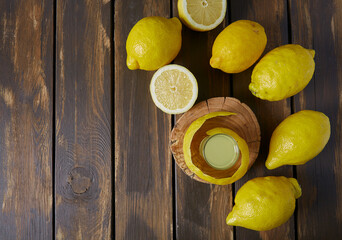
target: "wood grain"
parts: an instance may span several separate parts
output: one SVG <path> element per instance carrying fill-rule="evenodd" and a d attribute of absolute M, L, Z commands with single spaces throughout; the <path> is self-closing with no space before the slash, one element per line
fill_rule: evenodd
<path fill-rule="evenodd" d="M 193 180 L 183 173 L 181 169 L 176 166 L 175 180 L 176 186 L 175 194 L 176 200 L 176 239 L 203 239 L 207 240 L 226 239 L 233 239 L 233 227 L 227 226 L 225 222 L 225 218 L 231 210 L 232 204 L 232 185 L 223 186 L 203 184 Z M 219 97 L 230 96 L 230 76 L 216 69 L 211 68 L 209 64 L 209 60 L 211 56 L 211 51 L 212 45 L 217 35 L 223 30 L 227 23 L 229 17 L 227 14 L 224 22 L 215 29 L 208 32 L 196 32 L 191 30 L 183 25 L 182 38 L 183 36 L 182 48 L 174 63 L 187 67 L 194 75 L 198 81 L 199 93 L 197 101 L 198 102 L 214 97 Z M 172 0 L 173 12 L 173 16 L 178 16 L 177 4 L 177 0 Z"/>
<path fill-rule="evenodd" d="M 342 42 L 342 5 L 341 1 L 328 0 L 323 2 L 319 1 L 306 1 L 290 1 L 290 9 L 292 32 L 292 41 L 307 48 L 313 48 L 316 52 L 315 59 L 316 67 L 313 79 L 305 89 L 294 98 L 295 111 L 306 109 L 316 110 L 324 113 L 330 118 L 331 128 L 331 138 L 323 151 L 316 157 L 305 165 L 296 167 L 298 179 L 301 185 L 303 192 L 302 197 L 298 201 L 298 239 L 342 239 L 342 175 L 341 171 L 342 163 L 342 152 L 341 148 L 342 144 L 342 129 L 341 125 L 342 119 L 342 50 L 341 46 Z"/>
<path fill-rule="evenodd" d="M 151 0 L 136 1 L 132 0 L 117 0 L 115 6 L 115 115 L 115 239 L 173 239 L 172 194 L 172 169 L 171 154 L 168 147 L 169 136 L 171 129 L 171 117 L 156 108 L 150 96 L 149 85 L 153 72 L 137 70 L 133 71 L 129 70 L 126 65 L 126 52 L 125 43 L 130 30 L 138 20 L 148 16 L 157 16 L 170 17 L 170 2 L 166 0 L 155 1 Z"/>
<path fill-rule="evenodd" d="M 192 180 L 174 164 L 174 173 L 168 144 L 171 128 L 171 119 L 181 117 L 165 115 L 155 107 L 149 95 L 149 82 L 153 72 L 127 70 L 125 42 L 130 29 L 141 18 L 154 15 L 167 17 L 178 16 L 177 0 L 93 0 L 75 1 L 61 0 L 55 1 L 19 0 L 12 1 L 0 0 L 0 212 L 0 239 L 197 239 L 342 239 L 342 231 L 342 97 L 342 2 L 338 0 L 269 1 L 263 0 L 229 0 L 226 20 L 214 30 L 202 33 L 191 31 L 183 25 L 181 51 L 174 62 L 190 69 L 197 78 L 199 86 L 198 102 L 214 97 L 232 96 L 249 105 L 259 120 L 262 136 L 260 155 L 245 177 L 233 185 L 223 186 L 208 185 Z M 212 45 L 217 35 L 228 23 L 240 19 L 256 20 L 265 27 L 268 40 L 265 52 L 290 41 L 316 50 L 316 68 L 314 78 L 304 90 L 293 98 L 293 112 L 310 109 L 324 112 L 331 120 L 331 138 L 325 149 L 313 160 L 302 166 L 284 167 L 269 171 L 264 167 L 270 137 L 276 126 L 291 112 L 290 99 L 278 102 L 268 102 L 257 99 L 248 90 L 252 68 L 240 74 L 229 75 L 209 66 Z M 225 224 L 225 219 L 232 207 L 234 194 L 248 179 L 269 175 L 297 176 L 304 194 L 298 199 L 297 212 L 285 225 L 268 232 L 257 232 L 238 227 L 234 228 Z M 112 175 L 112 159 L 115 150 L 115 175 Z M 56 36 L 54 36 L 54 5 L 56 9 Z M 55 101 L 55 127 L 53 123 L 53 101 Z M 55 202 L 55 227 L 53 216 L 53 198 Z M 173 176 L 175 180 L 175 188 L 171 188 Z M 115 45 L 111 45 L 115 31 Z M 56 83 L 52 80 L 55 69 Z M 111 79 L 115 70 L 115 82 Z M 115 177 L 115 188 L 111 185 Z M 57 193 L 53 197 L 53 186 Z M 56 51 L 56 65 L 53 58 Z M 115 139 L 111 138 L 115 129 Z M 54 153 L 56 162 L 52 162 Z M 115 223 L 111 222 L 115 214 Z"/>
<path fill-rule="evenodd" d="M 261 132 L 261 146 L 258 158 L 252 167 L 242 179 L 235 184 L 235 192 L 247 181 L 255 177 L 279 175 L 288 177 L 292 177 L 292 167 L 282 167 L 272 171 L 268 171 L 265 166 L 265 161 L 267 156 L 270 137 L 276 126 L 287 116 L 291 113 L 290 99 L 276 102 L 270 102 L 261 100 L 254 97 L 248 89 L 249 85 L 253 66 L 242 73 L 233 75 L 233 96 L 250 106 L 256 115 L 260 124 Z M 231 1 L 232 21 L 246 19 L 258 22 L 265 28 L 268 42 L 264 54 L 276 47 L 288 43 L 287 8 L 287 2 L 284 0 L 270 1 L 264 0 L 252 1 L 243 0 L 239 1 Z M 282 239 L 294 239 L 295 235 L 294 216 L 287 223 L 273 230 L 264 232 L 258 232 L 238 227 L 236 227 L 236 239 L 278 239 L 280 235 Z"/>
<path fill-rule="evenodd" d="M 21 1 L 0 1 L 0 134 L 0 239 L 52 239 L 52 188 L 52 105 L 53 75 L 53 5 L 51 1 L 25 0 Z"/>
<path fill-rule="evenodd" d="M 111 62 L 111 5 L 112 1 L 72 1 L 62 0 L 57 2 L 57 47 L 56 52 L 57 62 L 56 71 L 57 77 L 56 82 L 56 161 L 55 165 L 56 213 L 55 239 L 110 239 L 111 235 L 112 197 L 111 151 L 112 113 L 111 99 L 112 95 Z"/>

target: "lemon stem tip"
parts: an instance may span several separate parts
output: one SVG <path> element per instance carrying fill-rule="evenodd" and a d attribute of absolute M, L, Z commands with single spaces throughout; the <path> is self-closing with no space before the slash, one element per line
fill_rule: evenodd
<path fill-rule="evenodd" d="M 181 24 L 180 20 L 176 17 L 172 17 L 174 18 L 171 18 L 171 22 L 172 21 L 178 24 Z"/>
<path fill-rule="evenodd" d="M 293 178 L 289 178 L 290 183 L 293 185 L 294 193 L 296 199 L 299 199 L 297 198 L 301 197 L 302 193 L 301 187 L 300 186 L 297 180 L 298 179 Z"/>
<path fill-rule="evenodd" d="M 315 56 L 315 50 L 311 49 L 308 49 L 309 52 L 313 59 Z"/>
<path fill-rule="evenodd" d="M 212 57 L 210 60 L 210 63 L 211 67 L 215 68 L 219 68 L 219 66 L 220 58 L 216 57 Z"/>
<path fill-rule="evenodd" d="M 128 68 L 131 70 L 135 70 L 140 68 L 139 64 L 137 60 L 129 56 L 127 58 L 126 64 L 127 63 Z"/>
<path fill-rule="evenodd" d="M 229 225 L 234 225 L 235 220 L 236 219 L 230 216 L 231 214 L 231 213 L 227 216 L 226 220 L 226 224 Z"/>
<path fill-rule="evenodd" d="M 265 165 L 268 170 L 272 170 L 277 168 L 281 166 L 283 166 L 278 164 L 278 159 L 273 157 L 267 157 L 265 164 Z"/>

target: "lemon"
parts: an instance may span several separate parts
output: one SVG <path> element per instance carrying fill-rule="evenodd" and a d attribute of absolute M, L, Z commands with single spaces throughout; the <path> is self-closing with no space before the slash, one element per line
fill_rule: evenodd
<path fill-rule="evenodd" d="M 234 138 L 237 143 L 240 150 L 241 156 L 241 164 L 240 166 L 233 175 L 229 177 L 219 178 L 209 175 L 205 173 L 198 167 L 192 162 L 191 145 L 192 141 L 195 134 L 207 120 L 216 117 L 225 116 L 236 115 L 236 113 L 228 112 L 212 112 L 201 117 L 197 119 L 190 125 L 185 134 L 183 144 L 184 159 L 186 164 L 188 168 L 200 178 L 208 182 L 219 185 L 225 185 L 233 183 L 243 177 L 246 173 L 248 169 L 249 163 L 249 149 L 246 141 L 233 131 L 229 129 L 225 128 L 214 128 L 205 133 L 209 136 L 211 136 L 219 133 L 223 133 L 229 135 Z"/>
<path fill-rule="evenodd" d="M 178 114 L 183 113 L 189 110 L 194 104 L 197 98 L 198 94 L 198 87 L 196 79 L 192 73 L 187 69 L 179 65 L 174 64 L 170 64 L 159 69 L 153 76 L 150 85 L 150 91 L 153 101 L 159 109 L 167 113 L 172 114 Z"/>
<path fill-rule="evenodd" d="M 274 131 L 271 138 L 269 152 L 266 162 L 266 167 L 269 169 L 273 169 L 283 165 L 300 165 L 305 163 L 319 154 L 323 149 L 327 143 L 330 137 L 330 122 L 328 117 L 321 112 L 309 110 L 303 110 L 287 117 L 284 121 L 280 123 Z"/>
<path fill-rule="evenodd" d="M 226 10 L 227 5 L 226 0 L 178 0 L 178 10 L 180 18 L 185 25 L 191 29 L 197 31 L 208 31 L 213 29 L 219 25 L 223 20 L 225 16 Z"/>
<path fill-rule="evenodd" d="M 313 59 L 315 54 L 315 50 L 309 50 L 295 44 L 288 44 L 274 49 L 265 55 L 255 67 L 252 73 L 251 81 L 249 88 L 253 95 L 264 100 L 275 101 L 284 99 L 294 95 L 301 91 L 307 86 L 313 75 L 315 67 L 315 63 Z"/>
<path fill-rule="evenodd" d="M 301 189 L 296 179 L 292 178 L 268 176 L 270 177 L 261 177 L 250 180 L 239 189 L 234 200 L 235 205 L 227 217 L 225 222 L 229 225 L 238 226 L 258 231 L 266 231 L 278 227 L 287 221 L 292 215 L 295 209 L 295 200 L 301 196 Z"/>
<path fill-rule="evenodd" d="M 127 60 L 126 62 L 129 69 L 133 70 L 137 69 L 150 70 L 155 70 L 171 62 L 178 54 L 181 48 L 181 35 L 182 25 L 178 18 L 169 19 L 162 17 L 152 16 L 154 17 L 146 17 L 137 22 L 131 30 L 126 41 Z"/>
<path fill-rule="evenodd" d="M 267 42 L 267 38 L 263 27 L 259 24 L 255 22 L 247 20 L 240 20 L 230 24 L 218 35 L 214 42 L 212 49 L 212 56 L 210 60 L 210 65 L 227 73 L 237 73 L 242 72 L 254 64 L 261 55 L 265 48 Z"/>

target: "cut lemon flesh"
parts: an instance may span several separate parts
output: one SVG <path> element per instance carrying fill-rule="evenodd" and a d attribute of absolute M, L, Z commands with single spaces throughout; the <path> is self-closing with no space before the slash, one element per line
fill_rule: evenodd
<path fill-rule="evenodd" d="M 187 69 L 179 65 L 174 64 L 170 64 L 165 66 L 161 68 L 153 75 L 150 86 L 150 90 L 153 101 L 159 109 L 167 113 L 172 114 L 176 114 L 183 113 L 190 109 L 196 101 L 198 93 L 198 89 L 197 82 L 195 78 L 191 72 Z"/>
<path fill-rule="evenodd" d="M 179 15 L 184 24 L 190 28 L 197 31 L 208 31 L 218 26 L 223 20 L 225 16 L 226 10 L 227 5 L 226 0 L 178 0 L 178 7 Z"/>

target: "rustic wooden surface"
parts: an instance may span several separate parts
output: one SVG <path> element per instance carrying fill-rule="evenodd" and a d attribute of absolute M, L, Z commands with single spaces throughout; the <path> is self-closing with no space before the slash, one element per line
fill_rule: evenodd
<path fill-rule="evenodd" d="M 259 156 L 245 177 L 234 184 L 226 186 L 215 186 L 194 181 L 175 165 L 168 146 L 171 129 L 178 117 L 164 114 L 154 106 L 149 93 L 149 81 L 154 72 L 130 71 L 126 66 L 125 41 L 132 26 L 141 18 L 155 15 L 167 17 L 178 16 L 177 0 L 51 0 L 0 0 L 0 239 L 133 239 L 232 239 L 342 239 L 342 108 L 342 2 L 337 0 L 314 1 L 274 0 L 229 0 L 225 21 L 214 30 L 203 33 L 191 31 L 183 25 L 181 50 L 174 62 L 190 69 L 198 79 L 199 91 L 198 102 L 214 97 L 232 96 L 249 105 L 256 115 L 260 124 L 262 141 Z M 282 44 L 297 43 L 316 50 L 316 69 L 313 79 L 302 93 L 283 101 L 269 102 L 257 99 L 248 90 L 252 67 L 243 73 L 230 75 L 210 67 L 211 47 L 218 33 L 231 22 L 241 19 L 255 20 L 264 26 L 268 39 L 265 53 Z M 303 196 L 298 199 L 295 213 L 288 223 L 271 231 L 259 232 L 225 225 L 225 219 L 233 205 L 233 198 L 240 187 L 251 178 L 269 175 L 296 176 L 303 190 Z M 332 133 L 326 148 L 313 160 L 303 166 L 285 167 L 270 171 L 264 166 L 271 134 L 277 125 L 287 116 L 303 109 L 321 110 L 330 118 Z"/>
<path fill-rule="evenodd" d="M 143 1 L 128 0 L 115 2 L 115 84 L 115 204 L 115 239 L 169 239 L 173 238 L 172 169 L 171 154 L 168 147 L 169 136 L 171 129 L 171 116 L 163 113 L 156 108 L 149 94 L 149 85 L 153 72 L 149 72 L 140 70 L 134 71 L 129 70 L 126 65 L 126 54 L 125 45 L 127 36 L 130 30 L 136 22 L 145 16 L 151 16 L 156 15 L 170 18 L 170 1 L 141 0 Z"/>
<path fill-rule="evenodd" d="M 55 99 L 56 103 L 55 114 L 56 119 L 55 128 L 56 137 L 55 168 L 55 236 L 57 240 L 68 239 L 107 239 L 111 238 L 112 210 L 112 138 L 112 119 L 113 115 L 112 106 L 112 85 L 111 76 L 112 72 L 111 31 L 112 24 L 111 13 L 111 1 L 104 2 L 99 0 L 89 1 L 77 1 L 57 0 L 56 19 L 56 92 Z"/>
<path fill-rule="evenodd" d="M 331 137 L 325 149 L 313 160 L 303 166 L 296 167 L 297 177 L 303 189 L 303 197 L 298 199 L 298 214 L 297 223 L 298 239 L 337 239 L 342 238 L 342 207 L 341 203 L 342 197 L 342 124 L 342 50 L 341 46 L 342 40 L 342 5 L 341 1 L 294 1 L 290 1 L 291 10 L 290 14 L 291 18 L 292 37 L 291 42 L 301 44 L 316 51 L 315 59 L 316 67 L 314 77 L 309 85 L 299 94 L 294 97 L 294 110 L 295 112 L 305 109 L 317 110 L 323 112 L 330 118 L 331 128 Z M 317 11 L 324 17 L 322 19 L 316 15 Z"/>
<path fill-rule="evenodd" d="M 51 239 L 53 234 L 53 164 L 52 160 L 53 148 L 53 117 L 53 26 L 53 5 L 50 1 L 28 0 L 20 1 L 0 1 L 0 149 L 0 239 Z"/>

